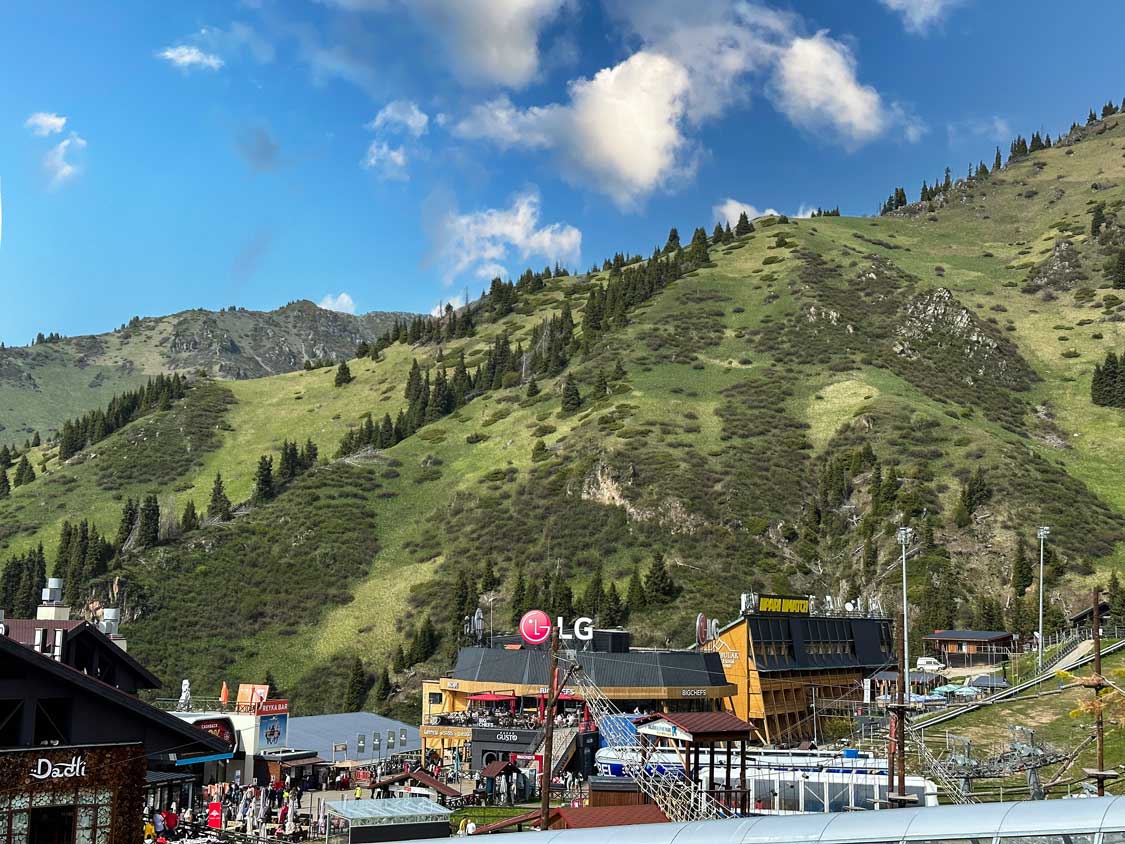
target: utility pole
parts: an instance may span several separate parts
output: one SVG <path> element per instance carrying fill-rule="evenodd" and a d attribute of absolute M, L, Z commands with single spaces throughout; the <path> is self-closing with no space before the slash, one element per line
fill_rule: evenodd
<path fill-rule="evenodd" d="M 1102 675 L 1100 623 L 1100 589 L 1095 588 L 1093 595 L 1092 631 L 1094 655 L 1094 668 L 1095 724 L 1095 730 L 1097 761 L 1097 791 L 1099 797 L 1105 795 L 1104 733 L 1104 720 L 1102 708 L 1099 699 L 1103 688 L 1105 684 Z"/>
<path fill-rule="evenodd" d="M 543 755 L 543 767 L 541 775 L 541 800 L 540 831 L 546 831 L 549 820 L 551 778 L 553 762 L 552 758 L 553 742 L 554 712 L 560 690 L 556 677 L 557 673 L 559 641 L 558 623 L 552 624 L 548 669 L 547 686 L 549 691 L 548 702 L 545 712 L 545 733 Z"/>
<path fill-rule="evenodd" d="M 905 544 L 904 547 L 904 601 L 902 617 L 902 631 L 898 678 L 898 706 L 897 721 L 898 743 L 898 794 L 900 798 L 905 798 L 906 726 L 906 678 L 909 672 L 906 666 L 907 640 L 907 621 L 905 597 Z M 900 801 L 899 806 L 905 805 Z"/>
<path fill-rule="evenodd" d="M 913 530 L 905 525 L 897 529 L 896 538 L 902 548 L 902 640 L 901 656 L 902 664 L 906 672 L 907 684 L 909 684 L 909 668 L 907 663 L 909 658 L 908 637 L 908 606 L 907 583 L 907 548 L 912 540 Z M 900 681 L 900 693 L 903 687 Z"/>
<path fill-rule="evenodd" d="M 1037 535 L 1040 545 L 1039 596 L 1038 643 L 1038 654 L 1037 675 L 1042 674 L 1044 661 L 1044 571 L 1045 541 L 1050 532 L 1050 526 L 1040 526 L 1037 531 Z"/>

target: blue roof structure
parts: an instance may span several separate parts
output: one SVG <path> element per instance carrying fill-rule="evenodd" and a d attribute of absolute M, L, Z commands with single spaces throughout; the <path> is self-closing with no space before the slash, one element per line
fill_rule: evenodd
<path fill-rule="evenodd" d="M 292 748 L 304 750 L 315 750 L 322 759 L 330 761 L 334 758 L 332 748 L 334 744 L 348 743 L 346 758 L 336 753 L 335 758 L 368 761 L 388 757 L 387 731 L 393 730 L 395 738 L 394 747 L 389 753 L 418 752 L 422 746 L 418 728 L 403 722 L 372 713 L 356 712 L 348 713 L 292 717 L 288 719 L 287 744 Z M 365 734 L 365 749 L 361 756 L 357 751 L 357 738 L 359 734 Z M 379 751 L 373 749 L 372 734 L 378 734 L 381 740 Z M 402 730 L 406 731 L 407 739 L 405 746 L 401 741 Z"/>

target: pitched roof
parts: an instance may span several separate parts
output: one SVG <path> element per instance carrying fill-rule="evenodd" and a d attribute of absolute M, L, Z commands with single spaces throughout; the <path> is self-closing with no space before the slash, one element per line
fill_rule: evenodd
<path fill-rule="evenodd" d="M 665 720 L 692 734 L 706 735 L 725 734 L 735 737 L 747 737 L 750 732 L 750 725 L 728 712 L 675 712 L 654 714 L 634 719 L 634 724 L 639 726 L 656 721 Z"/>
<path fill-rule="evenodd" d="M 383 787 L 407 780 L 412 780 L 447 797 L 460 797 L 462 793 L 443 783 L 424 771 L 418 770 L 416 771 L 404 771 L 374 783 L 373 787 Z"/>
<path fill-rule="evenodd" d="M 659 807 L 653 804 L 640 804 L 636 805 L 593 807 L 558 807 L 551 812 L 560 816 L 566 828 L 574 829 L 583 828 L 609 827 L 640 824 L 666 823 L 669 819 Z"/>
<path fill-rule="evenodd" d="M 481 770 L 480 776 L 484 778 L 493 778 L 501 775 L 509 770 L 514 770 L 518 767 L 510 760 L 498 759 L 491 762 Z"/>
<path fill-rule="evenodd" d="M 189 724 L 176 716 L 154 707 L 119 689 L 6 637 L 0 637 L 0 658 L 13 658 L 26 664 L 33 670 L 38 669 L 100 697 L 112 704 L 128 710 L 143 719 L 187 739 L 197 746 L 192 750 L 206 750 L 217 753 L 229 751 L 229 746 L 222 740 Z"/>
<path fill-rule="evenodd" d="M 358 759 L 357 739 L 359 734 L 365 734 L 366 744 L 363 756 L 364 762 L 388 756 L 387 732 L 393 730 L 396 738 L 394 753 L 418 751 L 421 745 L 418 727 L 369 712 L 355 712 L 308 716 L 289 716 L 286 740 L 290 747 L 315 751 L 321 757 L 327 760 L 334 759 L 333 744 L 346 743 L 348 747 L 346 758 Z M 381 746 L 378 753 L 372 748 L 371 734 L 378 734 L 381 738 Z M 401 731 L 406 729 L 407 739 L 405 746 L 401 741 Z"/>
<path fill-rule="evenodd" d="M 540 809 L 535 809 L 516 816 L 507 818 L 488 824 L 477 826 L 474 835 L 486 834 L 513 826 L 538 822 L 540 815 Z"/>
<path fill-rule="evenodd" d="M 602 688 L 657 687 L 703 687 L 728 685 L 719 654 L 694 651 L 634 651 L 625 653 L 579 652 L 577 659 L 593 682 Z M 493 683 L 498 687 L 518 685 L 543 686 L 547 675 L 548 653 L 538 649 L 462 648 L 452 671 L 448 676 L 453 679 Z"/>
<path fill-rule="evenodd" d="M 65 630 L 64 638 L 67 643 L 79 636 L 87 635 L 97 640 L 132 671 L 140 681 L 137 687 L 154 689 L 161 688 L 162 682 L 144 666 L 95 625 L 83 620 L 6 619 L 5 624 L 8 631 L 8 637 L 30 648 L 35 648 L 35 629 L 46 629 L 47 644 L 53 643 L 55 629 Z"/>
<path fill-rule="evenodd" d="M 950 630 L 938 630 L 922 638 L 929 640 L 986 641 L 990 641 L 1013 637 L 1012 633 L 1005 631 Z"/>

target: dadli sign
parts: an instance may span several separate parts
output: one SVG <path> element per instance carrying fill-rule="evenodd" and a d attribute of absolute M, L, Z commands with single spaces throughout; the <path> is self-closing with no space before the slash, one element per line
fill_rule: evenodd
<path fill-rule="evenodd" d="M 82 756 L 74 756 L 67 762 L 53 762 L 47 758 L 40 757 L 35 767 L 30 770 L 31 779 L 39 780 L 86 777 L 86 764 Z"/>
<path fill-rule="evenodd" d="M 535 609 L 527 611 L 520 620 L 519 629 L 521 637 L 527 645 L 536 646 L 545 643 L 550 637 L 552 626 L 550 618 L 544 611 Z M 593 639 L 593 620 L 588 617 L 578 617 L 573 624 L 573 633 L 565 632 L 563 620 L 560 616 L 556 621 L 559 631 L 559 639 L 564 640 L 575 639 L 581 641 L 589 641 Z"/>

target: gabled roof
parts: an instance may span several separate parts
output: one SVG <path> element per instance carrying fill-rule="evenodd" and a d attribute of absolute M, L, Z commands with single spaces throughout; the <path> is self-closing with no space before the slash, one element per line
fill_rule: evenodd
<path fill-rule="evenodd" d="M 138 717 L 180 736 L 196 746 L 189 751 L 205 750 L 217 753 L 230 751 L 228 745 L 217 737 L 198 729 L 179 718 L 150 705 L 115 687 L 83 673 L 6 637 L 0 637 L 0 658 L 11 658 L 26 665 L 29 669 L 43 671 L 82 690 L 97 696 L 114 705 L 128 710 Z"/>
<path fill-rule="evenodd" d="M 47 640 L 49 644 L 53 642 L 55 629 L 64 629 L 64 641 L 69 642 L 81 636 L 89 636 L 97 640 L 132 671 L 140 681 L 137 685 L 141 688 L 157 689 L 161 687 L 161 681 L 131 655 L 123 649 L 95 625 L 83 620 L 6 619 L 5 623 L 10 638 L 30 648 L 34 648 L 35 629 L 45 629 L 47 633 Z"/>
<path fill-rule="evenodd" d="M 638 726 L 662 720 L 667 721 L 694 735 L 727 735 L 733 738 L 745 738 L 749 736 L 751 726 L 727 711 L 717 712 L 679 712 L 659 713 L 635 718 L 633 723 Z"/>
<path fill-rule="evenodd" d="M 460 797 L 461 793 L 448 785 L 441 782 L 429 774 L 421 770 L 415 771 L 404 771 L 374 783 L 373 787 L 381 788 L 395 783 L 412 780 L 446 797 Z"/>
<path fill-rule="evenodd" d="M 1005 631 L 950 630 L 939 630 L 922 638 L 928 640 L 984 641 L 985 642 L 1013 637 L 1012 633 Z"/>

